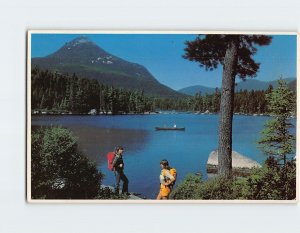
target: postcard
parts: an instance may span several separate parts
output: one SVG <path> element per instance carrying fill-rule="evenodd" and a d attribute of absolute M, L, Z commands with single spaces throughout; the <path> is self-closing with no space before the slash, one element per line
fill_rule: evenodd
<path fill-rule="evenodd" d="M 296 132 L 297 114 L 296 108 L 297 76 L 297 33 L 172 31 L 29 30 L 27 38 L 28 46 L 27 61 L 27 200 L 31 203 L 217 203 L 294 203 L 298 201 L 297 186 Z"/>

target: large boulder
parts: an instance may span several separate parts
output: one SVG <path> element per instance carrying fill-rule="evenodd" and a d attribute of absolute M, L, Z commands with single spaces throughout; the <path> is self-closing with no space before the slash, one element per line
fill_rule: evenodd
<path fill-rule="evenodd" d="M 242 155 L 235 151 L 232 151 L 232 163 L 233 173 L 234 175 L 243 176 L 249 174 L 250 170 L 253 168 L 260 168 L 261 166 L 259 163 L 247 157 Z M 210 174 L 216 174 L 218 169 L 218 152 L 219 151 L 215 150 L 210 153 L 210 154 L 208 158 L 207 165 L 207 173 Z"/>

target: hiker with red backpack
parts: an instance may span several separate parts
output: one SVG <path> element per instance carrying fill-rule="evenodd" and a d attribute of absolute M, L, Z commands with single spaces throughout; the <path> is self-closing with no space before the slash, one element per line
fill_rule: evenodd
<path fill-rule="evenodd" d="M 114 172 L 116 178 L 115 193 L 118 194 L 119 194 L 119 188 L 121 179 L 123 183 L 122 190 L 122 194 L 124 194 L 129 195 L 128 190 L 128 183 L 129 183 L 128 179 L 124 173 L 124 162 L 122 156 L 123 156 L 124 148 L 121 146 L 117 146 L 115 149 L 115 151 L 112 155 L 112 152 L 108 153 L 107 157 L 108 159 L 108 168 Z"/>
<path fill-rule="evenodd" d="M 160 179 L 160 191 L 156 199 L 159 200 L 166 200 L 168 199 L 176 180 L 177 173 L 175 168 L 170 168 L 169 164 L 167 160 L 163 159 L 160 163 L 161 170 Z"/>

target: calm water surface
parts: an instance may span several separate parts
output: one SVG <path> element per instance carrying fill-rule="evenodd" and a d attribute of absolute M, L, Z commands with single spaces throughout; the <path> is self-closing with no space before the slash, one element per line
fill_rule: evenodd
<path fill-rule="evenodd" d="M 78 138 L 80 149 L 91 159 L 96 161 L 99 169 L 106 175 L 102 183 L 109 185 L 114 185 L 114 177 L 113 173 L 107 169 L 106 153 L 113 150 L 115 145 L 123 145 L 125 148 L 124 156 L 125 168 L 125 173 L 129 180 L 129 187 L 130 191 L 137 192 L 148 198 L 155 198 L 159 190 L 159 178 L 160 170 L 159 163 L 161 159 L 167 159 L 171 165 L 177 169 L 178 175 L 177 184 L 189 173 L 201 172 L 206 178 L 206 163 L 210 152 L 217 148 L 218 115 L 173 114 L 159 114 L 155 115 L 94 116 L 32 116 L 32 126 L 50 125 L 57 126 L 57 125 L 69 128 Z M 260 133 L 269 117 L 238 116 L 234 116 L 233 127 L 233 150 L 234 150 L 255 160 L 262 163 L 266 158 L 257 147 L 256 141 L 260 138 Z M 174 123 L 179 127 L 186 127 L 186 131 L 155 131 L 155 126 L 173 126 Z"/>

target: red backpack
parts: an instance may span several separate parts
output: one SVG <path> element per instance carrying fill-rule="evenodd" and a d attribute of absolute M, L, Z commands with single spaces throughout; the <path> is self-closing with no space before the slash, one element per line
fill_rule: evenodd
<path fill-rule="evenodd" d="M 108 152 L 107 154 L 108 168 L 108 169 L 112 171 L 113 170 L 113 166 L 112 165 L 115 155 L 115 153 L 113 152 Z"/>

